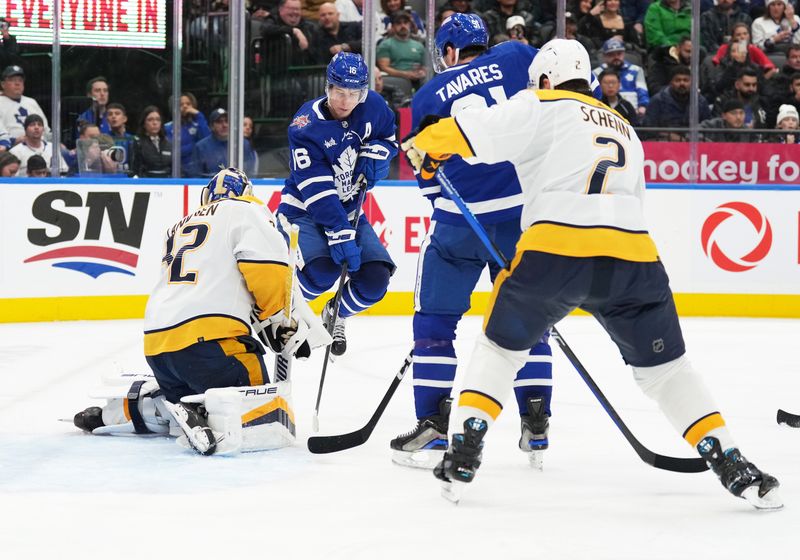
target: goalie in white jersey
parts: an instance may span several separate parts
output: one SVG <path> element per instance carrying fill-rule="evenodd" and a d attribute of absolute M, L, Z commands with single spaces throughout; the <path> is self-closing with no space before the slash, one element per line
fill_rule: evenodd
<path fill-rule="evenodd" d="M 236 412 L 220 421 L 221 425 L 233 417 L 236 425 L 229 429 L 241 436 L 239 417 L 245 427 L 267 424 L 278 418 L 294 436 L 293 414 L 284 395 L 289 389 L 270 381 L 263 357 L 265 351 L 261 343 L 250 335 L 252 313 L 258 335 L 275 351 L 307 358 L 311 348 L 331 342 L 326 330 L 297 290 L 290 321 L 283 320 L 289 272 L 287 245 L 266 205 L 251 195 L 251 183 L 243 172 L 232 168 L 220 170 L 203 191 L 202 206 L 166 230 L 161 276 L 149 298 L 144 319 L 144 354 L 156 380 L 138 379 L 130 388 L 120 406 L 93 407 L 76 415 L 75 425 L 92 433 L 114 433 L 122 425 L 134 433 L 164 433 L 172 420 L 183 430 L 190 446 L 203 454 L 214 453 L 218 437 L 208 426 L 207 414 L 214 412 L 205 392 L 216 388 L 261 387 L 263 391 L 243 390 L 240 399 L 260 398 L 259 407 L 228 407 Z M 225 406 L 240 396 L 236 391 L 221 396 Z"/>
<path fill-rule="evenodd" d="M 471 482 L 480 463 L 483 436 L 501 411 L 516 372 L 523 365 L 530 347 L 553 325 L 579 307 L 595 316 L 616 344 L 642 390 L 657 403 L 676 430 L 699 452 L 730 492 L 760 508 L 781 508 L 776 479 L 758 469 L 740 454 L 706 386 L 688 361 L 668 278 L 643 219 L 644 178 L 642 146 L 631 126 L 611 108 L 592 98 L 588 83 L 589 55 L 577 41 L 557 39 L 544 45 L 528 70 L 533 88 L 519 92 L 508 101 L 485 109 L 469 109 L 426 128 L 415 137 L 411 158 L 432 169 L 453 153 L 487 163 L 509 161 L 514 164 L 523 190 L 522 234 L 512 265 L 497 276 L 484 324 L 484 333 L 477 341 L 456 408 L 451 416 L 451 443 L 443 461 L 433 471 L 454 495 L 460 483 Z"/>

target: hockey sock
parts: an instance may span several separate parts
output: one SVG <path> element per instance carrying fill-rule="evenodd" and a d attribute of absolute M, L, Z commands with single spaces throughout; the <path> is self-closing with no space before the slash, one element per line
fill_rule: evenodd
<path fill-rule="evenodd" d="M 519 370 L 513 384 L 520 415 L 527 414 L 527 400 L 531 397 L 543 397 L 546 415 L 551 416 L 550 406 L 552 393 L 552 352 L 550 346 L 545 342 L 539 342 L 530 350 L 525 365 Z"/>
<path fill-rule="evenodd" d="M 387 291 L 390 275 L 390 270 L 382 261 L 365 262 L 358 271 L 352 274 L 349 280 L 344 285 L 339 313 L 340 317 L 345 318 L 360 313 L 381 300 Z"/>
<path fill-rule="evenodd" d="M 440 340 L 425 339 L 415 341 L 413 360 L 413 385 L 416 415 L 418 419 L 434 415 L 439 413 L 439 404 L 441 400 L 450 396 L 456 372 L 457 362 L 452 340 Z"/>
<path fill-rule="evenodd" d="M 517 351 L 505 349 L 488 339 L 485 334 L 481 334 L 477 339 L 464 381 L 464 387 L 459 396 L 457 406 L 451 414 L 450 427 L 462 427 L 465 420 L 472 417 L 483 418 L 490 427 L 502 410 L 502 404 L 510 391 L 514 377 L 514 373 L 521 369 L 529 354 L 529 350 Z"/>
<path fill-rule="evenodd" d="M 674 360 L 654 367 L 634 367 L 634 377 L 645 394 L 655 400 L 672 425 L 692 447 L 696 447 L 700 440 L 709 435 L 719 439 L 723 451 L 736 446 L 717 407 L 702 379 L 693 368 L 687 357 L 684 355 Z"/>

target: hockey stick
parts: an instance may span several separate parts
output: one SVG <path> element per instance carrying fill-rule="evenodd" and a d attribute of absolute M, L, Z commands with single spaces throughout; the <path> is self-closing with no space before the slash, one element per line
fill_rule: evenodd
<path fill-rule="evenodd" d="M 297 253 L 299 241 L 299 226 L 296 224 L 292 224 L 289 228 L 289 249 L 288 268 L 285 281 L 285 287 L 286 291 L 284 301 L 283 315 L 282 322 L 284 327 L 288 327 L 291 322 L 291 314 L 296 276 Z M 291 356 L 286 356 L 282 353 L 275 354 L 275 363 L 274 367 L 275 375 L 275 382 L 285 381 L 290 379 L 291 373 Z"/>
<path fill-rule="evenodd" d="M 319 411 L 321 398 L 332 345 L 332 343 L 326 346 L 320 380 L 312 422 L 312 429 L 315 434 L 319 431 Z M 327 327 L 328 334 L 332 336 L 334 327 L 337 317 L 343 293 L 343 289 L 347 274 L 347 264 L 345 261 L 342 266 L 337 289 L 331 310 L 332 311 L 330 323 Z M 361 186 L 357 203 L 354 213 L 355 215 L 351 222 L 351 226 L 357 231 L 362 206 L 366 197 L 367 187 L 362 175 L 357 179 Z"/>
<path fill-rule="evenodd" d="M 690 473 L 707 471 L 709 467 L 702 458 L 677 458 L 657 454 L 651 451 L 639 442 L 616 411 L 554 325 L 551 331 L 560 348 L 618 428 L 640 458 L 646 463 L 656 468 L 670 471 Z M 483 228 L 440 167 L 436 176 L 442 188 L 451 198 L 481 241 L 490 252 L 499 266 L 508 269 L 509 263 L 495 243 L 488 236 Z"/>
<path fill-rule="evenodd" d="M 328 436 L 313 436 L 308 439 L 307 445 L 310 452 L 318 454 L 332 453 L 352 448 L 363 444 L 367 441 L 412 362 L 413 350 L 407 355 L 402 366 L 395 376 L 377 408 L 369 420 L 362 428 L 345 434 Z"/>
<path fill-rule="evenodd" d="M 786 425 L 793 428 L 800 428 L 800 415 L 793 414 L 785 411 L 781 409 L 778 409 L 777 414 L 777 423 L 781 425 Z"/>

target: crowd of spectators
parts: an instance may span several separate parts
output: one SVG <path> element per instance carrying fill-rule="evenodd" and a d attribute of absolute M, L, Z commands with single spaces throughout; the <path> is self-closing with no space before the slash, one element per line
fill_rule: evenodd
<path fill-rule="evenodd" d="M 604 101 L 640 129 L 643 139 L 686 141 L 691 87 L 698 87 L 701 141 L 800 143 L 800 18 L 795 14 L 796 0 L 701 0 L 700 45 L 693 45 L 689 37 L 692 16 L 690 0 L 567 0 L 566 36 L 580 41 L 589 50 Z M 192 177 L 212 176 L 227 160 L 229 122 L 226 110 L 188 92 L 181 92 L 179 126 L 167 121 L 171 100 L 156 99 L 138 114 L 129 115 L 125 107 L 124 84 L 112 84 L 102 75 L 94 76 L 85 85 L 86 106 L 74 122 L 75 143 L 53 141 L 45 112 L 34 97 L 25 95 L 25 65 L 9 25 L 0 19 L 0 176 L 48 176 L 54 147 L 60 147 L 61 174 L 152 177 L 171 177 L 173 137 L 179 133 L 182 175 Z M 424 40 L 452 12 L 476 13 L 485 20 L 493 44 L 512 39 L 539 47 L 556 34 L 556 0 L 443 0 L 438 3 L 433 29 L 427 29 L 417 10 L 424 11 L 423 1 L 381 0 L 376 5 L 376 87 L 394 108 L 407 106 L 426 77 L 429 59 Z M 290 38 L 292 65 L 325 65 L 338 52 L 361 52 L 363 0 L 248 0 L 249 33 L 266 41 L 276 37 Z M 255 150 L 256 122 L 248 115 L 243 127 L 246 172 L 257 173 L 259 160 Z M 694 48 L 699 51 L 699 76 L 691 76 L 690 64 Z M 227 1 L 215 4 L 215 10 L 227 11 Z M 198 107 L 210 107 L 205 115 Z"/>

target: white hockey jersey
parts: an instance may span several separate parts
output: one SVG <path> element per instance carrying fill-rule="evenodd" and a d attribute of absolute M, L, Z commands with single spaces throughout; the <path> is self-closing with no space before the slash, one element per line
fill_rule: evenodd
<path fill-rule="evenodd" d="M 43 110 L 35 99 L 24 95 L 18 100 L 12 99 L 4 95 L 0 95 L 0 122 L 12 141 L 19 137 L 24 136 L 25 132 L 24 127 L 24 122 L 27 116 L 31 114 L 37 114 L 42 117 L 45 131 L 45 137 L 50 138 L 51 134 L 47 118 Z"/>
<path fill-rule="evenodd" d="M 250 334 L 250 313 L 254 304 L 258 304 L 263 319 L 279 311 L 283 306 L 286 283 L 288 249 L 284 239 L 273 224 L 270 212 L 261 202 L 251 196 L 219 200 L 198 209 L 167 230 L 161 275 L 147 303 L 144 324 L 144 344 L 145 356 L 180 350 L 198 342 L 228 338 Z"/>
<path fill-rule="evenodd" d="M 658 259 L 656 248 L 646 229 L 643 212 L 644 176 L 644 157 L 642 145 L 629 123 L 611 108 L 589 96 L 561 90 L 528 90 L 517 93 L 509 101 L 486 108 L 465 109 L 453 119 L 445 119 L 421 132 L 414 142 L 419 148 L 433 154 L 456 153 L 487 163 L 506 161 L 513 163 L 522 186 L 524 201 L 521 223 L 524 233 L 517 250 L 531 250 L 576 257 L 608 256 L 638 262 L 652 262 Z"/>

